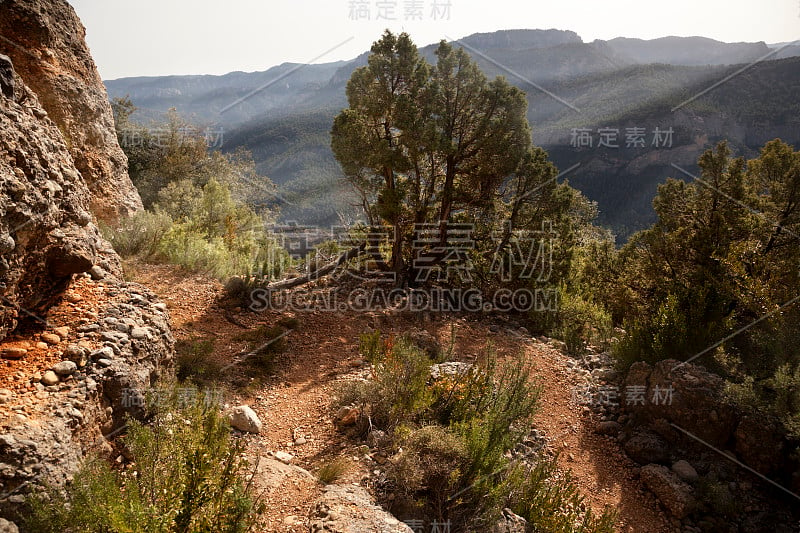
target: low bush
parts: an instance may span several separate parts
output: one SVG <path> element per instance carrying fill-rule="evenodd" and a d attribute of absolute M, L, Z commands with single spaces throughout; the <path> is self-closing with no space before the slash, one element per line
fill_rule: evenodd
<path fill-rule="evenodd" d="M 221 369 L 221 364 L 213 358 L 214 348 L 214 339 L 207 339 L 193 338 L 191 339 L 178 341 L 175 346 L 177 367 L 176 376 L 179 381 L 191 380 L 199 385 L 218 375 Z"/>
<path fill-rule="evenodd" d="M 104 236 L 112 245 L 115 250 L 123 257 L 139 256 L 146 258 L 156 258 L 161 254 L 162 248 L 161 243 L 165 236 L 172 226 L 173 222 L 170 216 L 163 212 L 140 211 L 114 225 L 110 226 L 101 223 L 100 228 Z"/>
<path fill-rule="evenodd" d="M 394 503 L 428 520 L 449 521 L 464 527 L 486 527 L 502 508 L 512 506 L 545 527 L 544 531 L 572 531 L 568 529 L 546 529 L 551 524 L 584 524 L 577 531 L 612 532 L 613 516 L 607 513 L 597 519 L 576 505 L 574 510 L 564 505 L 578 501 L 577 489 L 559 473 L 553 463 L 543 459 L 530 476 L 509 459 L 508 452 L 525 438 L 537 408 L 540 391 L 529 367 L 521 358 L 500 363 L 490 351 L 467 372 L 442 376 L 433 381 L 430 374 L 431 360 L 418 349 L 403 340 L 383 339 L 378 331 L 361 336 L 361 353 L 374 363 L 372 380 L 348 382 L 339 392 L 338 405 L 356 405 L 362 413 L 361 434 L 375 428 L 386 430 L 396 454 L 391 458 L 387 470 L 387 491 L 393 494 Z"/>
<path fill-rule="evenodd" d="M 578 488 L 569 475 L 558 471 L 555 460 L 541 457 L 534 465 L 515 463 L 505 474 L 502 483 L 508 496 L 504 503 L 516 513 L 526 519 L 534 531 L 545 531 L 549 533 L 610 533 L 614 531 L 615 513 L 608 511 L 597 517 L 586 506 Z"/>
<path fill-rule="evenodd" d="M 206 402 L 202 394 L 196 394 L 194 400 L 187 402 L 184 389 L 169 389 L 151 398 L 151 408 L 157 409 L 148 425 L 129 420 L 123 442 L 133 459 L 130 464 L 115 469 L 100 458 L 88 459 L 64 491 L 52 487 L 28 500 L 30 511 L 25 522 L 26 530 L 44 533 L 86 532 L 91 533 L 184 533 L 207 532 L 244 533 L 253 529 L 257 515 L 262 509 L 254 492 L 247 462 L 242 457 L 243 445 L 232 439 L 228 423 L 215 406 Z"/>

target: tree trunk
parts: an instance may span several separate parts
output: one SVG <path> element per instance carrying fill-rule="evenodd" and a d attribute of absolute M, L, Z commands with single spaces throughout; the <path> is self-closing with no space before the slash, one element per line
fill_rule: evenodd
<path fill-rule="evenodd" d="M 271 283 L 264 288 L 268 291 L 277 291 L 289 289 L 306 284 L 332 272 L 339 266 L 363 253 L 366 247 L 366 241 L 342 254 L 338 259 L 304 276 Z"/>

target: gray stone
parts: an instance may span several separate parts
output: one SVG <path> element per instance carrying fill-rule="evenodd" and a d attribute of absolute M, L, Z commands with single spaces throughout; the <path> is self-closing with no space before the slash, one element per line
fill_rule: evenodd
<path fill-rule="evenodd" d="M 640 474 L 643 482 L 655 495 L 672 516 L 678 519 L 683 519 L 691 512 L 695 501 L 693 488 L 684 482 L 675 474 L 662 465 L 651 464 L 642 467 Z"/>
<path fill-rule="evenodd" d="M 289 465 L 293 461 L 294 457 L 293 455 L 286 452 L 281 451 L 277 451 L 272 454 L 276 459 L 285 464 Z"/>
<path fill-rule="evenodd" d="M 114 344 L 119 345 L 125 344 L 129 342 L 128 334 L 122 332 L 116 331 L 106 331 L 101 333 L 101 340 L 109 342 Z"/>
<path fill-rule="evenodd" d="M 131 338 L 136 339 L 142 339 L 149 338 L 150 334 L 146 328 L 136 327 L 130 330 L 130 334 Z"/>
<path fill-rule="evenodd" d="M 669 456 L 667 443 L 659 436 L 655 434 L 647 432 L 642 432 L 636 434 L 625 443 L 624 448 L 629 457 L 640 464 L 657 463 L 663 462 L 667 460 Z"/>
<path fill-rule="evenodd" d="M 96 360 L 103 359 L 112 359 L 115 357 L 115 353 L 113 349 L 107 346 L 94 351 L 90 354 L 91 358 Z"/>
<path fill-rule="evenodd" d="M 18 527 L 14 523 L 7 520 L 3 518 L 0 518 L 0 533 L 19 533 Z"/>
<path fill-rule="evenodd" d="M 0 254 L 7 254 L 15 249 L 16 243 L 8 233 L 0 235 Z"/>
<path fill-rule="evenodd" d="M 248 405 L 240 405 L 233 409 L 229 417 L 231 426 L 241 431 L 259 434 L 262 427 L 262 423 L 255 412 Z"/>
<path fill-rule="evenodd" d="M 89 274 L 93 280 L 97 281 L 101 280 L 105 278 L 107 274 L 105 270 L 98 265 L 94 265 L 89 270 Z"/>
<path fill-rule="evenodd" d="M 692 482 L 698 480 L 698 473 L 690 463 L 685 460 L 679 460 L 673 464 L 671 470 L 676 474 L 683 480 L 688 482 Z"/>
<path fill-rule="evenodd" d="M 451 361 L 433 365 L 430 368 L 430 378 L 434 381 L 447 377 L 458 378 L 468 373 L 472 369 L 472 364 L 463 362 Z"/>
<path fill-rule="evenodd" d="M 68 376 L 73 374 L 77 369 L 77 365 L 72 361 L 67 360 L 60 362 L 53 366 L 52 370 L 59 376 Z"/>

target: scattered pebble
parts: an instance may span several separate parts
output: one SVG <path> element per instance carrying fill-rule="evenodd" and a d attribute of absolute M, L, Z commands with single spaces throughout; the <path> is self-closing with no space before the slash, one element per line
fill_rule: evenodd
<path fill-rule="evenodd" d="M 44 374 L 41 380 L 42 384 L 49 386 L 57 384 L 59 381 L 57 374 L 51 370 L 47 370 Z"/>
<path fill-rule="evenodd" d="M 41 334 L 41 340 L 50 345 L 56 345 L 61 342 L 61 337 L 54 333 L 50 333 L 46 332 Z"/>

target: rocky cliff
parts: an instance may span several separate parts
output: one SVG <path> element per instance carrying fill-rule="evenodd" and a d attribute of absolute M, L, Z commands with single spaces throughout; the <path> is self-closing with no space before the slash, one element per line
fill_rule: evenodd
<path fill-rule="evenodd" d="M 85 41 L 85 29 L 71 6 L 64 0 L 4 0 L 0 5 L 0 52 L 10 57 L 17 72 L 38 97 L 40 104 L 59 129 L 77 168 L 88 186 L 91 195 L 89 204 L 91 212 L 99 219 L 110 220 L 142 208 L 141 200 L 127 173 L 127 160 L 117 141 L 110 104 L 106 92 Z"/>
<path fill-rule="evenodd" d="M 122 280 L 119 258 L 97 229 L 95 219 L 113 219 L 138 209 L 142 204 L 128 177 L 125 157 L 116 141 L 111 113 L 103 87 L 83 41 L 83 29 L 72 8 L 63 0 L 36 1 L 0 1 L 0 517 L 17 519 L 26 493 L 43 483 L 58 484 L 68 482 L 85 455 L 110 451 L 110 440 L 122 429 L 126 415 L 142 416 L 142 396 L 170 365 L 173 341 L 168 324 L 167 309 L 145 288 Z M 0 518 L 0 531 L 16 531 L 16 527 Z"/>

